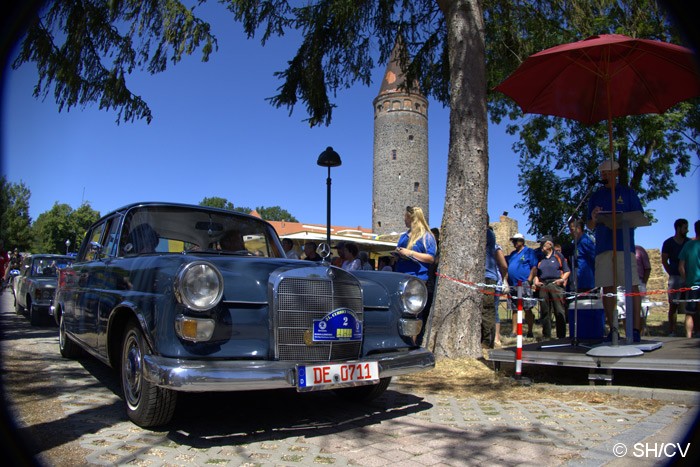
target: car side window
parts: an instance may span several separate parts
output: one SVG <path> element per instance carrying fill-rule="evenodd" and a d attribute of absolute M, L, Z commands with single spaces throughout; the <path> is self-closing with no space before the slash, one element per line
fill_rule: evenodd
<path fill-rule="evenodd" d="M 31 257 L 26 259 L 22 262 L 21 273 L 22 276 L 28 276 L 31 270 L 31 265 L 32 261 Z"/>
<path fill-rule="evenodd" d="M 107 220 L 108 227 L 106 228 L 107 234 L 104 242 L 103 255 L 106 256 L 113 257 L 118 255 L 117 249 L 118 243 L 117 244 L 118 235 L 119 217 L 113 217 Z"/>
<path fill-rule="evenodd" d="M 31 275 L 35 276 L 40 275 L 42 275 L 43 271 L 43 261 L 39 260 L 35 260 L 32 265 L 31 270 Z"/>
<path fill-rule="evenodd" d="M 86 238 L 86 241 L 81 252 L 81 257 L 83 261 L 93 261 L 98 259 L 99 251 L 92 247 L 93 242 L 99 243 L 101 239 L 106 225 L 106 221 L 95 226 Z"/>

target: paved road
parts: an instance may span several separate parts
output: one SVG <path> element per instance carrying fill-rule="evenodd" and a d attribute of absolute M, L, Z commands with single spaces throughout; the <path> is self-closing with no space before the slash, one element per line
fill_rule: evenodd
<path fill-rule="evenodd" d="M 297 394 L 293 391 L 191 395 L 181 396 L 174 421 L 161 430 L 143 430 L 126 420 L 117 379 L 111 370 L 90 358 L 73 361 L 60 358 L 57 346 L 57 329 L 51 326 L 32 328 L 25 317 L 13 313 L 11 293 L 0 296 L 0 321 L 4 387 L 21 434 L 32 436 L 31 450 L 44 465 L 144 465 L 155 466 L 186 465 L 398 465 L 407 466 L 446 465 L 517 465 L 626 466 L 663 465 L 672 453 L 677 460 L 686 447 L 682 438 L 699 412 L 696 405 L 675 395 L 676 402 L 666 402 L 654 413 L 617 406 L 538 398 L 536 385 L 530 402 L 504 402 L 446 395 L 410 394 L 394 383 L 383 397 L 368 405 L 344 405 L 330 393 Z M 613 451 L 626 448 L 627 454 L 617 459 Z M 660 443 L 680 443 L 672 448 L 659 449 Z"/>

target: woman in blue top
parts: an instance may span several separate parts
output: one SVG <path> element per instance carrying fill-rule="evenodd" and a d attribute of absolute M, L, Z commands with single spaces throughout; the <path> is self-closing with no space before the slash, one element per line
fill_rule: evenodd
<path fill-rule="evenodd" d="M 427 223 L 421 208 L 408 206 L 406 210 L 404 218 L 405 224 L 408 230 L 401 235 L 398 241 L 396 251 L 398 258 L 395 269 L 396 271 L 406 273 L 418 277 L 424 281 L 428 281 L 429 267 L 434 262 L 437 249 L 437 245 L 436 240 Z"/>
<path fill-rule="evenodd" d="M 437 252 L 437 242 L 426 221 L 421 207 L 406 207 L 404 218 L 405 224 L 408 230 L 401 235 L 398 241 L 396 251 L 398 258 L 395 267 L 395 271 L 412 275 L 428 282 L 430 271 L 430 266 L 434 263 Z M 426 305 L 421 315 L 423 326 L 416 340 L 416 345 L 421 345 L 424 335 L 433 297 L 433 290 L 429 290 Z"/>

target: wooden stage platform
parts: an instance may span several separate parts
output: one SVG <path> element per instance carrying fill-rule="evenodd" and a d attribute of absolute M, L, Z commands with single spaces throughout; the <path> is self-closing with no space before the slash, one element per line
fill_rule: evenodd
<path fill-rule="evenodd" d="M 612 370 L 640 370 L 700 373 L 700 339 L 696 338 L 660 337 L 646 337 L 641 343 L 658 342 L 662 344 L 658 349 L 646 352 L 639 356 L 621 357 L 590 356 L 586 354 L 593 346 L 600 345 L 600 342 L 589 342 L 581 341 L 578 346 L 573 346 L 569 338 L 532 343 L 523 345 L 522 357 L 523 369 L 527 365 L 545 365 L 567 367 L 589 368 L 589 383 L 594 384 L 597 380 L 612 384 Z M 488 351 L 488 360 L 494 362 L 497 370 L 502 362 L 515 363 L 515 346 L 501 349 L 492 349 Z M 605 374 L 598 373 L 603 369 Z"/>

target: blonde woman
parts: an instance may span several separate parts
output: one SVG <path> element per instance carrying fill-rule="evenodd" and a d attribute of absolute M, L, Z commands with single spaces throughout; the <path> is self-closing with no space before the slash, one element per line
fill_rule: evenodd
<path fill-rule="evenodd" d="M 398 261 L 396 262 L 395 271 L 406 273 L 427 281 L 429 276 L 430 265 L 434 262 L 437 251 L 437 245 L 436 240 L 427 223 L 421 208 L 408 206 L 406 209 L 404 217 L 405 224 L 408 230 L 402 234 L 397 243 L 396 253 L 398 257 Z"/>

